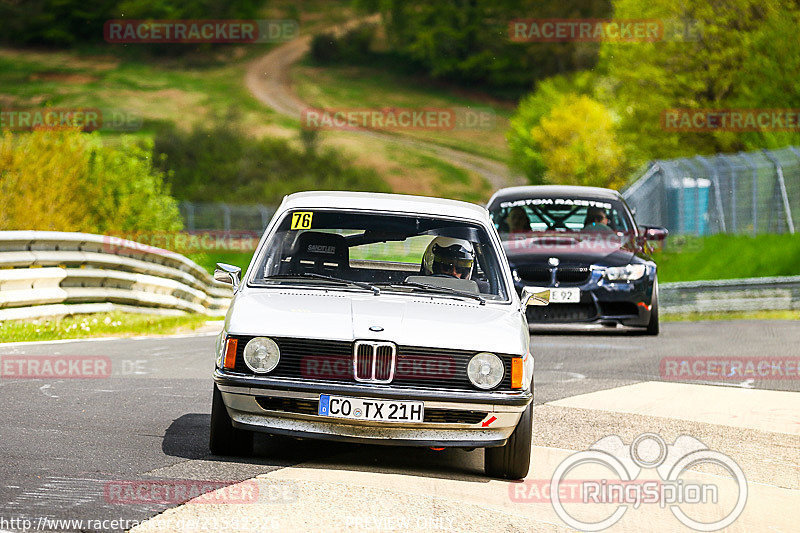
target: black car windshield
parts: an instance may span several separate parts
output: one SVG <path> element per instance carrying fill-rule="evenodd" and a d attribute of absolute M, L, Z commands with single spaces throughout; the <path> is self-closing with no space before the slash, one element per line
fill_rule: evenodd
<path fill-rule="evenodd" d="M 490 210 L 491 217 L 503 240 L 524 238 L 526 234 L 550 232 L 567 233 L 615 233 L 620 235 L 628 234 L 632 229 L 629 215 L 623 203 L 615 200 L 562 197 L 549 197 L 545 198 L 522 198 L 501 202 Z"/>
<path fill-rule="evenodd" d="M 443 218 L 335 210 L 288 211 L 279 222 L 276 229 L 259 252 L 256 271 L 251 279 L 251 285 L 266 286 L 292 284 L 339 287 L 384 292 L 428 293 L 436 296 L 471 297 L 477 300 L 508 300 L 498 256 L 486 230 L 478 224 Z"/>

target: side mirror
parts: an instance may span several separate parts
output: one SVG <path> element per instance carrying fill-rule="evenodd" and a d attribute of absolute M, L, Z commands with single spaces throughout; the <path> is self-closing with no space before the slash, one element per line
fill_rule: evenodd
<path fill-rule="evenodd" d="M 661 241 L 665 240 L 669 233 L 667 229 L 662 227 L 652 226 L 644 226 L 640 228 L 642 235 L 646 241 Z"/>
<path fill-rule="evenodd" d="M 549 305 L 550 295 L 550 289 L 543 290 L 529 287 L 523 287 L 521 295 L 521 301 L 524 308 L 530 305 L 537 306 L 545 306 Z"/>
<path fill-rule="evenodd" d="M 236 266 L 223 263 L 217 263 L 214 273 L 214 279 L 220 282 L 232 285 L 234 290 L 238 289 L 241 271 L 241 268 Z"/>

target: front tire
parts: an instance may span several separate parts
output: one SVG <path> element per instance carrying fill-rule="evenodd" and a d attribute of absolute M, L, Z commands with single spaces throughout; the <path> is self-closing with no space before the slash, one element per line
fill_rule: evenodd
<path fill-rule="evenodd" d="M 212 453 L 216 455 L 229 456 L 244 456 L 252 454 L 253 440 L 253 432 L 235 428 L 224 404 L 221 393 L 215 383 L 213 393 L 210 429 L 210 441 L 209 446 Z"/>
<path fill-rule="evenodd" d="M 532 420 L 533 402 L 530 403 L 523 413 L 514 431 L 504 446 L 485 449 L 485 471 L 488 476 L 505 479 L 523 479 L 528 473 L 530 466 L 530 461 L 532 437 Z"/>
<path fill-rule="evenodd" d="M 653 295 L 650 319 L 645 334 L 651 336 L 657 336 L 660 331 L 659 320 L 658 297 L 658 283 L 656 278 L 654 284 Z"/>

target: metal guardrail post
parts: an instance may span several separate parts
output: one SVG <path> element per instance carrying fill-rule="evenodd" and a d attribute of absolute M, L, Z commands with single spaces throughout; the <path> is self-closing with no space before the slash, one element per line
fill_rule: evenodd
<path fill-rule="evenodd" d="M 262 204 L 258 204 L 257 206 L 261 216 L 262 226 L 262 230 L 266 228 L 269 222 L 270 218 L 270 214 L 268 209 Z"/>
<path fill-rule="evenodd" d="M 706 159 L 701 156 L 696 156 L 694 159 L 700 162 L 706 169 L 708 171 L 714 186 L 715 195 L 715 199 L 718 215 L 720 218 L 720 227 L 723 233 L 727 233 L 725 218 L 720 195 L 718 174 L 716 170 Z"/>
<path fill-rule="evenodd" d="M 182 202 L 182 203 L 186 212 L 186 220 L 188 228 L 187 227 L 188 231 L 195 231 L 195 207 L 193 203 L 186 201 Z"/>
<path fill-rule="evenodd" d="M 730 207 L 731 221 L 731 230 L 733 233 L 737 233 L 737 196 L 736 177 L 734 174 L 734 170 L 733 166 L 729 161 L 727 157 L 719 153 L 715 159 L 721 165 L 723 163 L 728 166 L 730 179 L 729 179 L 731 203 Z"/>
<path fill-rule="evenodd" d="M 739 154 L 745 161 L 752 171 L 752 209 L 753 231 L 754 238 L 758 233 L 758 182 L 757 167 L 753 162 L 751 157 L 747 153 L 741 152 Z"/>
<path fill-rule="evenodd" d="M 763 152 L 765 155 L 775 166 L 778 179 L 778 183 L 783 203 L 784 212 L 787 219 L 787 224 L 790 234 L 795 234 L 795 229 L 787 193 L 783 171 L 782 167 L 779 162 L 768 150 L 764 149 Z"/>
<path fill-rule="evenodd" d="M 231 230 L 231 210 L 229 206 L 224 203 L 219 203 L 220 206 L 223 212 L 223 227 L 226 234 L 229 234 Z"/>

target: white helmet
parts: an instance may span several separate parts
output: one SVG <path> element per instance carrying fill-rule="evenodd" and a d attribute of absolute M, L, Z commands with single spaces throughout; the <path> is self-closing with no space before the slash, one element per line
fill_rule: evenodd
<path fill-rule="evenodd" d="M 423 275 L 449 275 L 465 279 L 469 279 L 474 265 L 475 253 L 471 242 L 461 239 L 438 236 L 430 242 L 423 256 L 422 263 Z"/>

